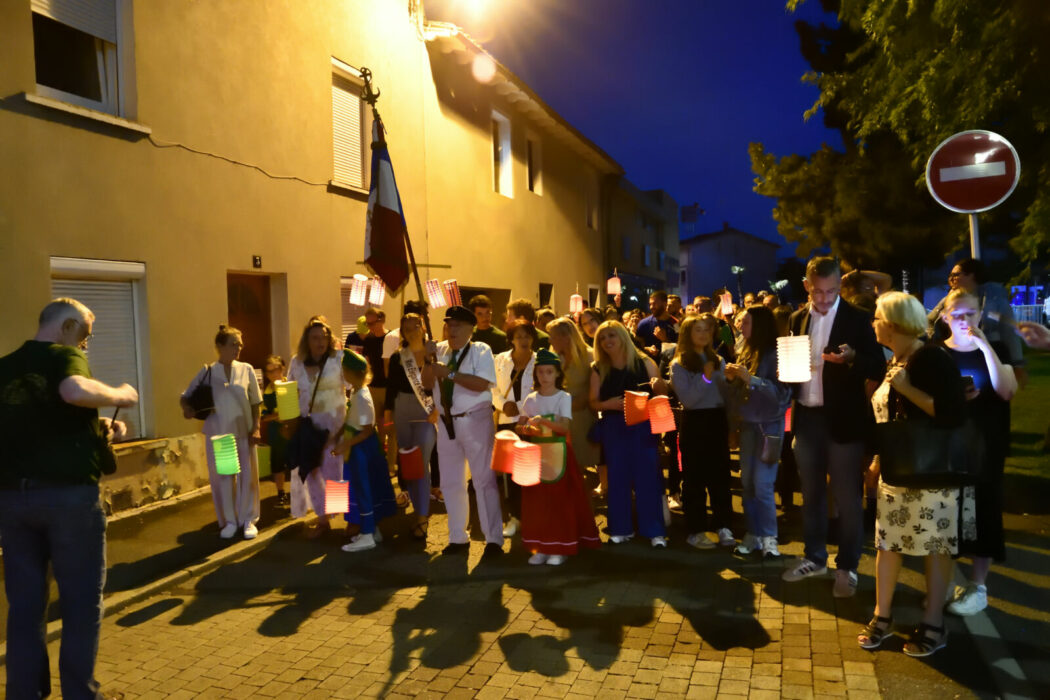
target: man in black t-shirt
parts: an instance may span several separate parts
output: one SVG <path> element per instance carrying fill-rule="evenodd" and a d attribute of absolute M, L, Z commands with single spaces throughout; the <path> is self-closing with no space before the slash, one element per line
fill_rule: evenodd
<path fill-rule="evenodd" d="M 47 600 L 49 563 L 59 590 L 63 626 L 60 671 L 63 697 L 101 697 L 94 671 L 102 609 L 102 593 L 105 576 L 105 516 L 100 505 L 98 483 L 108 455 L 107 439 L 123 437 L 123 423 L 97 417 L 100 406 L 134 406 L 139 396 L 128 383 L 115 388 L 92 379 L 84 351 L 95 319 L 90 309 L 73 299 L 57 299 L 42 309 L 37 335 L 12 353 L 0 358 L 0 535 L 3 545 L 5 587 L 9 602 L 6 669 L 8 697 L 46 697 L 50 692 L 50 669 L 43 630 Z"/>
<path fill-rule="evenodd" d="M 368 361 L 372 376 L 369 388 L 375 406 L 385 405 L 386 387 L 386 367 L 383 356 L 390 357 L 383 351 L 388 331 L 385 327 L 386 314 L 381 308 L 373 307 L 365 311 L 365 321 L 369 331 L 362 340 L 363 348 L 361 352 Z M 384 451 L 389 466 L 396 464 L 397 456 L 396 438 L 393 430 L 386 430 L 387 426 L 380 420 L 376 424 L 377 436 Z"/>

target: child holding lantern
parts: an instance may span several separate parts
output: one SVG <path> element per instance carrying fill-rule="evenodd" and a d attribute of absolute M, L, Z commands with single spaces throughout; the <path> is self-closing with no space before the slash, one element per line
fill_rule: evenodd
<path fill-rule="evenodd" d="M 554 566 L 564 563 L 568 555 L 576 554 L 580 546 L 595 548 L 601 544 L 593 514 L 571 446 L 566 439 L 572 415 L 572 398 L 562 387 L 564 377 L 559 356 L 545 349 L 537 351 L 533 375 L 533 390 L 524 400 L 517 431 L 542 447 L 540 483 L 522 488 L 522 542 L 533 554 L 528 561 L 534 565 L 548 564 Z"/>
<path fill-rule="evenodd" d="M 380 447 L 375 427 L 375 408 L 367 385 L 370 373 L 367 360 L 360 354 L 348 349 L 342 352 L 343 378 L 352 388 L 347 410 L 343 433 L 332 453 L 344 455 L 343 477 L 349 484 L 353 500 L 345 517 L 348 522 L 360 522 L 361 533 L 342 546 L 342 551 L 351 552 L 372 549 L 381 538 L 376 523 L 384 518 L 394 514 L 397 509 L 386 460 Z"/>

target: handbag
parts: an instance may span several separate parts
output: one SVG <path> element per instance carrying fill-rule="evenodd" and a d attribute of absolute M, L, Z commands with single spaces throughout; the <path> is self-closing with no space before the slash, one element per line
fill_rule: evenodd
<path fill-rule="evenodd" d="M 329 431 L 320 427 L 313 421 L 311 416 L 307 415 L 296 419 L 296 424 L 287 446 L 287 464 L 289 468 L 299 467 L 300 478 L 305 480 L 306 476 L 315 468 L 319 466 L 322 458 L 322 454 L 329 437 Z M 309 406 L 308 414 L 312 414 L 312 410 L 317 391 L 321 382 L 324 366 L 328 358 L 327 354 L 321 364 Z"/>
<path fill-rule="evenodd" d="M 980 480 L 982 466 L 985 460 L 986 445 L 982 433 L 972 420 L 967 420 L 961 427 L 949 428 L 936 427 L 931 420 L 920 418 L 908 420 L 893 420 L 876 425 L 876 452 L 879 456 L 880 472 L 884 482 L 893 486 L 917 489 L 955 488 L 974 484 Z"/>
<path fill-rule="evenodd" d="M 215 409 L 214 397 L 212 387 L 210 382 L 211 378 L 211 366 L 208 366 L 205 374 L 200 383 L 195 387 L 186 400 L 193 411 L 193 418 L 200 420 L 205 420 Z"/>
<path fill-rule="evenodd" d="M 761 453 L 759 458 L 763 463 L 770 464 L 775 464 L 780 460 L 782 449 L 783 437 L 780 435 L 774 435 L 764 434 L 763 439 Z"/>

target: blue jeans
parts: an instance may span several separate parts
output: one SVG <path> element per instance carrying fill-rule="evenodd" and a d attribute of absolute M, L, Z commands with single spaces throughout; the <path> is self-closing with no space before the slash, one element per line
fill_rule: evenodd
<path fill-rule="evenodd" d="M 5 586 L 9 604 L 7 627 L 7 697 L 12 700 L 46 697 L 51 692 L 49 663 L 45 640 L 45 616 L 49 589 L 47 575 L 49 560 L 59 591 L 62 619 L 62 632 L 59 666 L 63 697 L 72 699 L 101 697 L 94 674 L 102 612 L 102 594 L 105 577 L 105 538 L 106 520 L 100 504 L 98 487 L 94 485 L 51 487 L 27 490 L 0 490 L 0 537 L 2 541 Z"/>
<path fill-rule="evenodd" d="M 777 422 L 762 424 L 743 422 L 740 427 L 740 464 L 743 506 L 749 533 L 758 537 L 776 537 L 778 533 L 776 517 L 776 508 L 774 495 L 779 459 L 779 452 L 776 460 L 771 463 L 766 463 L 761 460 L 764 435 L 783 436 L 783 419 Z"/>
<path fill-rule="evenodd" d="M 863 544 L 863 492 L 864 446 L 862 442 L 838 443 L 831 438 L 826 415 L 823 409 L 808 409 L 797 404 L 793 417 L 794 451 L 798 468 L 803 499 L 804 541 L 804 557 L 821 566 L 827 565 L 828 506 L 827 499 L 829 484 L 838 510 L 838 551 L 835 564 L 838 569 L 856 571 Z"/>

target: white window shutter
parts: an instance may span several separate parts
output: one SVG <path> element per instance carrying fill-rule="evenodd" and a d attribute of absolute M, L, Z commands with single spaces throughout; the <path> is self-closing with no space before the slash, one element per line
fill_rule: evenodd
<path fill-rule="evenodd" d="M 362 122 L 363 110 L 359 87 L 352 82 L 338 75 L 332 76 L 333 149 L 334 169 L 333 175 L 335 180 L 356 187 L 364 188 L 364 138 Z"/>
<path fill-rule="evenodd" d="M 120 281 L 52 279 L 52 292 L 54 297 L 71 297 L 86 305 L 96 315 L 87 351 L 91 373 L 97 380 L 112 386 L 128 383 L 140 390 L 135 320 L 133 281 Z M 142 437 L 142 424 L 141 405 L 128 409 L 121 409 L 118 419 L 127 423 L 128 438 Z M 109 417 L 113 415 L 113 408 L 100 410 L 100 416 Z"/>
<path fill-rule="evenodd" d="M 31 0 L 32 11 L 111 43 L 117 44 L 116 0 Z"/>

